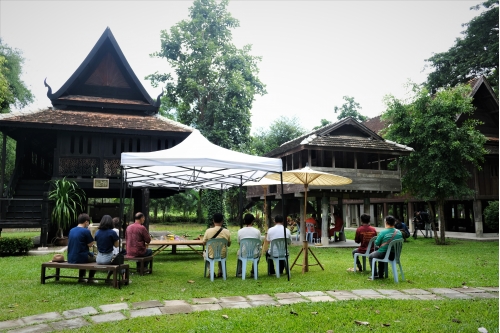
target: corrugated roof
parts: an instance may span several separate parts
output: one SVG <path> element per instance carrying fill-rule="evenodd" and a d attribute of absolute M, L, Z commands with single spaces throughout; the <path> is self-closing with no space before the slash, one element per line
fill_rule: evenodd
<path fill-rule="evenodd" d="M 2 115 L 0 119 L 0 125 L 12 123 L 22 123 L 23 125 L 34 124 L 42 124 L 72 127 L 73 126 L 95 128 L 108 128 L 134 130 L 157 131 L 190 132 L 194 129 L 192 128 L 159 115 L 139 115 L 117 114 L 83 111 L 79 111 L 46 109 L 24 114 L 15 113 Z"/>

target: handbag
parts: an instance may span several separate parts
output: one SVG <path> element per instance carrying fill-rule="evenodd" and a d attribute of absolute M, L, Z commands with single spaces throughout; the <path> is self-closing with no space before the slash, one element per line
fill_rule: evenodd
<path fill-rule="evenodd" d="M 119 254 L 115 254 L 112 256 L 110 264 L 115 265 L 120 265 L 124 264 L 124 255 L 121 253 L 117 253 Z"/>

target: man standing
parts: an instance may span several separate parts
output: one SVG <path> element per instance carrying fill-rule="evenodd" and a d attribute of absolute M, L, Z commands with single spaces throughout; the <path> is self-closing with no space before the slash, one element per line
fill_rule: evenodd
<path fill-rule="evenodd" d="M 151 241 L 151 237 L 147 229 L 143 225 L 145 221 L 145 217 L 143 213 L 139 212 L 135 214 L 135 223 L 127 227 L 125 235 L 126 243 L 126 257 L 130 258 L 137 257 L 146 257 L 152 255 L 152 250 L 146 247 Z M 149 266 L 149 262 L 145 262 L 145 269 L 147 270 Z"/>
<path fill-rule="evenodd" d="M 356 229 L 355 238 L 355 242 L 361 244 L 358 248 L 353 250 L 352 252 L 353 258 L 356 253 L 366 253 L 367 247 L 369 242 L 373 237 L 377 236 L 377 232 L 375 228 L 370 225 L 370 215 L 366 214 L 362 214 L 360 218 L 361 218 L 362 225 Z M 359 271 L 362 272 L 362 266 L 358 257 L 356 260 L 356 264 Z M 370 251 L 370 253 L 376 249 L 373 247 Z M 350 270 L 354 270 L 351 267 Z"/>
<path fill-rule="evenodd" d="M 261 237 L 260 231 L 256 228 L 253 227 L 253 223 L 256 218 L 251 214 L 245 214 L 244 219 L 245 227 L 241 228 L 238 232 L 238 243 L 240 243 L 242 239 L 248 238 L 252 238 L 257 239 L 260 241 Z M 237 276 L 240 277 L 242 272 L 242 262 L 238 258 L 237 269 Z M 260 261 L 260 252 L 258 248 L 257 251 L 254 255 L 255 258 L 259 257 Z M 252 266 L 251 274 L 253 275 L 254 271 Z M 239 257 L 240 251 L 239 249 L 237 254 Z"/>
<path fill-rule="evenodd" d="M 423 223 L 424 223 L 425 231 L 425 235 L 424 237 L 426 238 L 430 237 L 431 239 L 433 236 L 433 234 L 429 217 L 429 215 L 426 210 L 419 213 L 421 214 L 420 215 Z"/>
<path fill-rule="evenodd" d="M 203 243 L 205 246 L 209 239 L 216 238 L 222 238 L 227 240 L 227 246 L 231 246 L 230 231 L 222 226 L 223 224 L 223 215 L 220 213 L 215 213 L 213 216 L 214 227 L 207 229 L 204 235 L 203 239 Z M 217 277 L 222 277 L 222 269 L 221 262 L 219 262 L 219 266 L 218 273 Z M 210 248 L 208 248 L 208 257 L 213 259 L 213 250 Z M 222 254 L 222 258 L 226 257 L 226 249 L 223 249 Z M 207 255 L 206 250 L 204 253 L 204 257 Z"/>
<path fill-rule="evenodd" d="M 89 215 L 85 214 L 80 214 L 78 217 L 78 225 L 70 230 L 69 234 L 67 251 L 68 253 L 68 263 L 77 264 L 92 262 L 95 262 L 95 257 L 93 253 L 89 251 L 89 247 L 93 246 L 94 240 L 88 228 L 90 221 Z M 85 269 L 79 270 L 79 282 L 88 282 L 84 279 L 86 271 Z M 88 283 L 94 282 L 93 278 L 96 271 L 91 271 L 90 269 Z"/>
<path fill-rule="evenodd" d="M 291 234 L 289 229 L 283 226 L 283 216 L 277 214 L 274 219 L 276 225 L 268 229 L 266 241 L 270 242 L 275 239 L 283 238 L 286 231 L 286 240 L 291 242 Z M 269 260 L 273 260 L 270 256 L 270 248 L 266 254 L 266 260 L 269 266 L 269 274 L 275 274 L 275 269 L 273 263 L 269 264 Z M 281 261 L 280 261 L 279 265 L 280 273 L 282 275 L 285 267 L 285 262 Z"/>

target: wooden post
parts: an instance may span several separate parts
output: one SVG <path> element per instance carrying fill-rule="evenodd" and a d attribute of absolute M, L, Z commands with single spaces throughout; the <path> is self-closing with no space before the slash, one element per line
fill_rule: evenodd
<path fill-rule="evenodd" d="M 141 210 L 145 217 L 145 221 L 144 226 L 149 232 L 149 188 L 143 188 L 141 192 L 142 192 Z"/>
<path fill-rule="evenodd" d="M 321 239 L 321 244 L 324 245 L 328 245 L 329 243 L 329 238 L 328 233 L 329 229 L 328 216 L 328 211 L 330 198 L 327 196 L 323 196 L 321 200 L 322 219 L 321 230 L 322 234 Z"/>
<path fill-rule="evenodd" d="M 1 188 L 0 186 L 1 191 L 0 193 L 0 197 L 4 197 L 4 187 L 5 177 L 6 157 L 6 141 L 7 137 L 5 133 L 5 131 L 2 136 L 3 140 L 2 145 L 1 159 L 2 158 L 1 164 L 0 183 Z"/>
<path fill-rule="evenodd" d="M 49 206 L 48 192 L 44 192 L 43 194 L 42 205 L 42 210 L 41 219 L 42 223 L 41 227 L 40 242 L 42 247 L 47 247 L 48 230 L 49 218 L 49 210 L 48 206 Z"/>

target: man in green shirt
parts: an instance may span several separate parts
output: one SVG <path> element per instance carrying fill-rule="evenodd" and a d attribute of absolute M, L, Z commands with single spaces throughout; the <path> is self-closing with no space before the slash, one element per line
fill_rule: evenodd
<path fill-rule="evenodd" d="M 400 231 L 394 227 L 395 225 L 395 218 L 389 215 L 385 219 L 385 229 L 380 232 L 374 244 L 378 247 L 377 251 L 372 252 L 369 257 L 370 263 L 371 263 L 373 258 L 382 259 L 385 257 L 389 243 L 394 240 L 402 239 L 403 237 Z M 376 269 L 375 273 L 375 278 L 384 278 L 385 267 L 385 263 L 378 261 L 378 275 Z M 390 260 L 394 260 L 394 252 L 389 255 Z"/>

